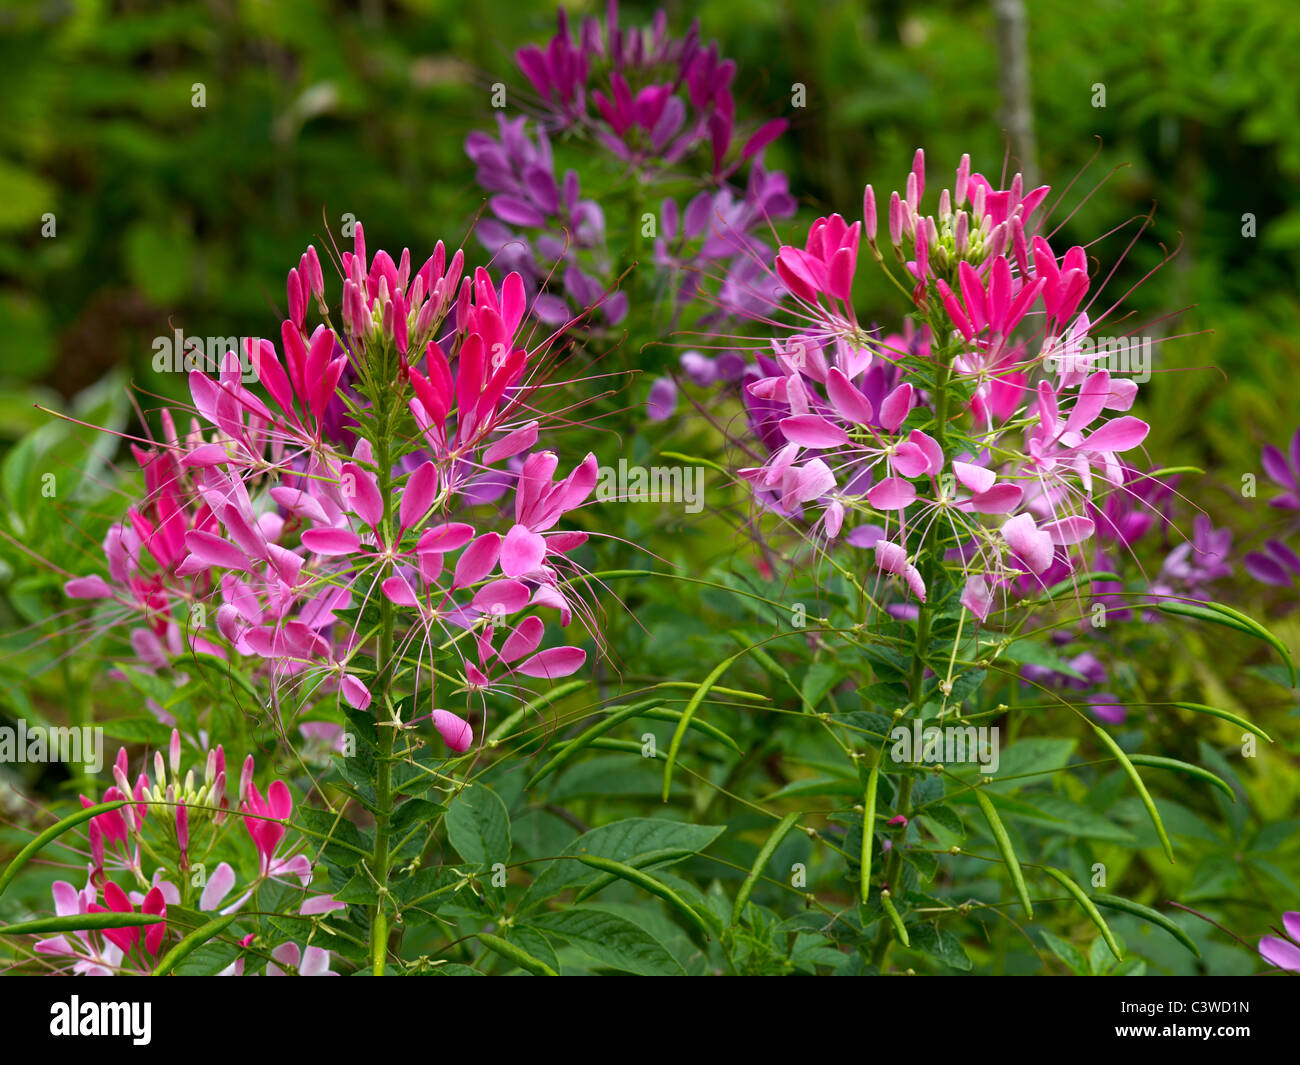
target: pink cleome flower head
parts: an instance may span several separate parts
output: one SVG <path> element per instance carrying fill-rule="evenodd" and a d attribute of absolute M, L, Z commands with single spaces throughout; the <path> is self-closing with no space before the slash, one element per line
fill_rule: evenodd
<path fill-rule="evenodd" d="M 530 314 L 522 278 L 512 272 L 499 282 L 481 268 L 466 276 L 462 252 L 448 256 L 442 244 L 414 271 L 409 251 L 368 255 L 362 225 L 355 226 L 354 248 L 337 257 L 343 292 L 338 306 L 328 305 L 317 253 L 311 247 L 288 277 L 289 311 L 279 341 L 250 339 L 246 353 L 262 388 L 246 383 L 232 351 L 215 376 L 195 370 L 188 379 L 194 406 L 188 432 L 181 437 L 170 412 L 162 412 L 163 439 L 135 449 L 145 475 L 146 495 L 104 541 L 109 572 L 67 581 L 69 596 L 109 601 L 134 624 L 131 642 L 146 669 L 175 669 L 187 653 L 217 656 L 269 685 L 276 710 L 294 712 L 341 702 L 363 711 L 379 696 L 391 707 L 402 690 L 428 705 L 435 671 L 461 675 L 466 708 L 519 677 L 562 676 L 580 669 L 587 655 L 581 648 L 541 649 L 548 614 L 567 626 L 576 613 L 593 632 L 591 612 L 578 595 L 583 574 L 570 557 L 587 535 L 562 523 L 589 498 L 596 482 L 597 462 L 592 454 L 557 479 L 560 458 L 538 444 L 557 419 L 548 413 L 556 335 L 531 343 L 522 330 Z M 468 750 L 474 732 L 464 716 L 437 705 L 438 730 L 455 751 Z M 392 646 L 380 647 L 374 618 L 390 610 L 394 619 Z M 330 428 L 328 415 L 341 406 L 350 422 L 345 438 Z M 313 298 L 320 321 L 310 325 Z"/>
<path fill-rule="evenodd" d="M 1095 531 L 1094 508 L 1112 492 L 1127 492 L 1125 460 L 1147 437 L 1148 424 L 1129 414 L 1139 386 L 1096 365 L 1082 342 L 1092 324 L 1080 309 L 1089 289 L 1086 254 L 1078 246 L 1059 256 L 1036 229 L 1047 186 L 1026 192 L 1019 174 L 1002 190 L 972 170 L 963 156 L 953 188 L 941 190 L 935 214 L 924 214 L 925 154 L 918 149 L 903 192 L 890 196 L 887 228 L 878 224 L 876 191 L 865 189 L 863 219 L 849 223 L 836 214 L 814 221 L 803 247 L 782 246 L 772 267 L 785 288 L 790 337 L 776 340 L 745 383 L 751 426 L 769 458 L 742 471 L 762 505 L 791 520 L 810 519 L 825 542 L 838 541 L 847 526 L 850 544 L 874 547 L 879 574 L 896 577 L 906 596 L 924 602 L 928 593 L 917 556 L 933 535 L 961 561 L 965 583 L 960 603 L 983 621 L 1000 590 L 1025 575 L 1042 582 L 1058 562 L 1075 557 Z M 909 297 L 916 321 L 908 335 L 887 337 L 859 325 L 852 300 L 863 234 L 871 257 Z"/>

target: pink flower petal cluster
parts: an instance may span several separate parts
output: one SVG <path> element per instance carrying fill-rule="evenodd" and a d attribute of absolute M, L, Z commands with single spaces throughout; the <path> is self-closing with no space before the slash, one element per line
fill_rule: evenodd
<path fill-rule="evenodd" d="M 924 602 L 927 592 L 915 555 L 921 536 L 937 524 L 949 548 L 959 548 L 966 579 L 961 603 L 982 619 L 988 616 L 997 589 L 1026 574 L 1038 579 L 1094 533 L 1093 502 L 1125 484 L 1123 457 L 1141 446 L 1149 428 L 1129 413 L 1139 386 L 1079 359 L 1064 359 L 1092 324 L 1079 309 L 1089 289 L 1086 255 L 1076 246 L 1059 258 L 1045 237 L 1033 231 L 1047 187 L 1025 192 L 1018 174 L 1007 189 L 996 189 L 963 158 L 952 190 L 942 190 L 935 214 L 924 214 L 925 156 L 918 150 L 903 193 L 894 192 L 889 200 L 887 245 L 878 229 L 875 191 L 866 187 L 863 218 L 850 224 L 836 214 L 814 221 L 804 246 L 780 248 L 772 267 L 788 292 L 792 337 L 778 342 L 746 384 L 752 419 L 761 405 L 760 437 L 770 452 L 764 463 L 740 471 L 765 504 L 790 517 L 808 516 L 828 541 L 840 537 L 843 528 L 870 529 L 877 569 L 898 579 L 908 596 Z M 929 342 L 924 350 L 860 327 L 855 316 L 852 291 L 864 234 L 871 256 L 889 273 L 886 254 L 891 248 Z M 942 351 L 942 387 L 970 398 L 956 409 L 932 395 Z M 1037 322 L 1046 336 L 1036 357 L 1021 336 L 1032 332 Z"/>
<path fill-rule="evenodd" d="M 582 667 L 586 654 L 579 648 L 541 650 L 544 612 L 554 612 L 563 626 L 585 609 L 572 590 L 582 577 L 568 556 L 586 541 L 586 533 L 558 528 L 565 516 L 585 504 L 597 481 L 593 454 L 557 480 L 559 457 L 536 446 L 550 422 L 542 398 L 550 341 L 531 347 L 520 336 L 529 311 L 521 277 L 510 273 L 499 286 L 484 269 L 465 276 L 461 251 L 448 258 L 441 242 L 422 267 L 412 273 L 410 253 L 367 255 L 364 230 L 356 225 L 353 250 L 341 254 L 342 296 L 338 319 L 331 318 L 317 253 L 311 247 L 288 276 L 289 316 L 282 324 L 279 349 L 271 340 L 249 339 L 246 349 L 261 389 L 247 381 L 233 352 L 214 376 L 195 370 L 188 380 L 195 410 L 185 437 L 164 410 L 162 441 L 136 450 L 147 495 L 105 539 L 108 574 L 71 579 L 65 589 L 73 597 L 110 601 L 133 624 L 132 645 L 147 668 L 166 669 L 190 653 L 213 655 L 245 667 L 296 710 L 324 697 L 366 710 L 387 667 L 362 619 L 385 601 L 399 613 L 397 657 L 415 664 L 415 686 L 430 681 L 435 658 L 450 657 L 472 694 L 520 676 L 561 677 Z M 354 443 L 346 447 L 325 427 L 326 414 L 340 403 L 346 410 Z M 470 743 L 470 725 L 446 726 L 446 709 L 438 731 L 459 751 Z M 376 395 L 401 397 L 386 426 L 375 425 Z M 309 325 L 311 296 L 321 320 Z M 389 466 L 380 468 L 381 433 Z"/>

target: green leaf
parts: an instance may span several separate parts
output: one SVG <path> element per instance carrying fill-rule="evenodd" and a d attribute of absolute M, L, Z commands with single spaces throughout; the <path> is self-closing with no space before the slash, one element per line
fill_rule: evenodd
<path fill-rule="evenodd" d="M 532 925 L 543 931 L 560 937 L 601 963 L 612 968 L 641 975 L 684 975 L 684 969 L 663 944 L 632 922 L 618 915 L 592 907 L 572 907 L 565 910 L 541 914 L 531 920 Z"/>
<path fill-rule="evenodd" d="M 1049 782 L 1053 773 L 1067 766 L 1076 746 L 1076 741 L 1072 739 L 1037 737 L 1018 741 L 1000 752 L 997 773 L 993 775 L 993 783 L 987 786 L 996 792 L 1004 793 L 1041 783 Z"/>
<path fill-rule="evenodd" d="M 821 704 L 831 690 L 844 676 L 844 668 L 835 662 L 822 661 L 813 663 L 806 672 L 800 690 L 802 699 L 812 712 L 818 712 Z"/>
<path fill-rule="evenodd" d="M 447 806 L 424 799 L 410 799 L 398 806 L 392 820 L 392 831 L 399 835 L 403 834 L 414 825 L 430 823 L 439 816 L 447 812 Z"/>
<path fill-rule="evenodd" d="M 174 966 L 173 973 L 177 976 L 212 976 L 218 974 L 238 958 L 241 950 L 235 943 L 211 941 L 199 947 Z"/>
<path fill-rule="evenodd" d="M 1083 954 L 1068 942 L 1061 939 L 1047 930 L 1041 930 L 1041 936 L 1044 943 L 1075 975 L 1089 975 L 1089 965 Z"/>
<path fill-rule="evenodd" d="M 703 850 L 723 833 L 723 826 L 697 825 L 663 819 L 630 818 L 593 829 L 574 840 L 567 848 L 568 855 L 592 854 L 633 865 L 638 857 L 667 850 L 682 850 L 693 853 Z M 520 903 L 520 911 L 526 910 L 575 884 L 585 882 L 593 877 L 593 871 L 574 858 L 564 857 L 553 860 L 531 884 Z"/>
<path fill-rule="evenodd" d="M 468 785 L 453 797 L 449 804 L 445 820 L 449 839 L 455 849 L 467 863 L 485 870 L 497 862 L 508 863 L 511 849 L 511 836 L 508 810 L 499 796 L 484 784 Z"/>
<path fill-rule="evenodd" d="M 299 807 L 295 813 L 294 826 L 303 834 L 322 843 L 324 854 L 341 865 L 352 866 L 356 864 L 356 855 L 368 859 L 372 854 L 372 849 L 358 829 L 340 814 L 311 807 Z"/>

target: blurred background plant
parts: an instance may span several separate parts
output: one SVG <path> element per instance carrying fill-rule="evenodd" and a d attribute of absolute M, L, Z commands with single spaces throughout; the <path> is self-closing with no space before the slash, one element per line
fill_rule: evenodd
<path fill-rule="evenodd" d="M 103 681 L 112 657 L 63 624 L 62 576 L 89 571 L 123 488 L 111 438 L 48 417 L 36 405 L 66 411 L 88 424 L 125 427 L 132 418 L 124 382 L 169 400 L 185 394 L 185 375 L 154 370 L 160 338 L 275 335 L 282 312 L 285 249 L 349 242 L 343 227 L 361 219 L 372 242 L 428 252 L 437 238 L 462 232 L 471 262 L 487 259 L 470 229 L 485 200 L 463 146 L 470 131 L 493 128 L 492 86 L 528 92 L 513 53 L 554 33 L 554 7 L 538 0 L 367 0 L 34 2 L 0 9 L 0 88 L 8 111 L 0 133 L 0 530 L 0 707 L 6 717 L 57 721 L 129 711 L 139 695 Z M 1027 3 L 1028 87 L 1037 157 L 1019 162 L 1081 207 L 1059 218 L 1061 247 L 1113 230 L 1087 253 L 1109 271 L 1148 213 L 1154 221 L 1104 289 L 1112 301 L 1136 284 L 1129 327 L 1155 337 L 1155 379 L 1142 393 L 1151 454 L 1207 472 L 1182 476 L 1172 517 L 1188 537 L 1197 508 L 1232 534 L 1234 573 L 1214 593 L 1265 620 L 1292 649 L 1300 647 L 1294 587 L 1251 580 L 1239 562 L 1284 529 L 1260 457 L 1266 443 L 1285 449 L 1300 418 L 1295 386 L 1300 315 L 1295 283 L 1300 232 L 1300 96 L 1293 73 L 1300 35 L 1290 0 Z M 895 173 L 917 145 L 942 161 L 967 153 L 990 174 L 1007 153 L 1006 42 L 991 3 L 711 1 L 663 4 L 678 34 L 694 19 L 736 64 L 737 110 L 789 119 L 790 128 L 766 149 L 767 168 L 786 173 L 800 213 L 777 227 L 787 240 L 830 210 L 856 218 L 863 183 Z M 1195 791 L 1174 806 L 1187 861 L 1170 870 L 1119 848 L 1112 869 L 1143 900 L 1179 898 L 1251 939 L 1300 901 L 1298 714 L 1266 649 L 1220 630 L 1140 626 L 1124 652 L 1146 687 L 1248 713 L 1278 741 L 1234 780 L 1247 803 L 1230 808 Z M 762 839 L 763 818 L 725 795 L 780 792 L 819 762 L 794 714 L 839 683 L 809 652 L 780 660 L 793 682 L 750 664 L 731 683 L 764 691 L 787 723 L 773 731 L 741 711 L 721 709 L 748 755 L 740 765 L 720 758 L 674 796 L 673 815 L 729 824 L 713 860 L 683 867 L 738 884 Z M 762 634 L 730 593 L 673 579 L 620 586 L 635 617 L 610 606 L 617 657 L 600 695 L 612 697 L 620 683 L 687 677 Z M 600 531 L 643 546 L 650 566 L 781 600 L 817 603 L 819 591 L 788 584 L 778 556 L 738 557 L 750 515 L 744 494 L 715 475 L 706 518 L 650 503 L 603 508 Z M 542 855 L 577 824 L 658 810 L 656 770 L 608 751 L 565 770 L 538 796 L 523 795 L 522 780 L 492 786 L 531 818 L 516 844 Z M 621 441 L 629 462 L 651 463 L 663 451 L 718 456 L 723 435 L 687 410 Z M 1024 945 L 1002 938 L 972 951 L 981 970 L 1022 971 L 1045 963 Z M 69 796 L 61 766 L 5 766 L 19 794 Z M 1210 971 L 1255 971 L 1259 960 L 1220 934 L 1205 964 Z M 1190 971 L 1191 956 L 1142 939 L 1140 953 L 1158 971 Z M 1151 534 L 1136 561 L 1151 576 L 1182 537 Z M 647 358 L 647 367 L 674 363 L 691 338 L 667 336 Z M 780 860 L 807 861 L 813 844 L 798 833 L 781 845 Z M 801 940 L 795 969 L 829 965 L 811 940 Z M 809 889 L 851 899 L 852 885 L 818 879 L 813 861 Z M 867 321 L 890 304 L 867 289 L 858 304 Z M 624 21 L 649 24 L 652 5 L 623 4 Z M 753 898 L 779 910 L 780 891 L 764 881 Z M 25 819 L 23 804 L 7 791 L 5 822 Z M 628 385 L 626 402 L 643 404 L 648 379 Z M 941 969 L 955 958 L 941 937 L 932 953 Z M 603 13 L 599 4 L 577 4 L 570 17 Z M 1199 939 L 1210 927 L 1188 918 Z"/>

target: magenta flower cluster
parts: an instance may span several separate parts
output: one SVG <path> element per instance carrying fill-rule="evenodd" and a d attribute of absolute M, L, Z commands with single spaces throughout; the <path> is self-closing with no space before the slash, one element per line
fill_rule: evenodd
<path fill-rule="evenodd" d="M 763 168 L 763 150 L 787 128 L 785 119 L 770 119 L 741 140 L 732 89 L 736 63 L 720 56 L 716 43 L 703 43 L 696 24 L 680 39 L 669 35 L 664 11 L 646 29 L 620 25 L 617 2 L 610 2 L 605 20 L 587 17 L 575 35 L 561 9 L 557 33 L 546 46 L 520 49 L 516 60 L 537 94 L 537 118 L 497 116 L 497 133 L 477 132 L 468 137 L 465 149 L 477 168 L 477 182 L 488 194 L 489 216 L 479 221 L 476 235 L 498 263 L 523 276 L 538 319 L 559 326 L 582 314 L 616 326 L 627 316 L 628 294 L 616 289 L 629 258 L 611 252 L 605 208 L 582 192 L 584 178 L 572 167 L 559 174 L 552 141 L 584 145 L 633 188 L 619 198 L 645 206 L 642 214 L 618 221 L 623 244 L 630 247 L 650 216 L 645 256 L 666 290 L 674 315 L 706 292 L 716 318 L 769 305 L 776 292 L 764 283 L 762 264 L 772 252 L 759 235 L 770 220 L 789 217 L 796 207 L 784 175 Z M 678 188 L 696 189 L 679 199 Z"/>
<path fill-rule="evenodd" d="M 399 660 L 412 664 L 411 687 L 420 701 L 429 701 L 434 664 L 460 673 L 466 707 L 514 676 L 559 678 L 582 667 L 585 651 L 564 645 L 542 649 L 546 613 L 568 626 L 574 611 L 572 552 L 586 540 L 586 533 L 556 527 L 592 493 L 598 470 L 593 454 L 556 480 L 559 456 L 536 447 L 547 414 L 535 402 L 547 358 L 516 341 L 529 309 L 523 280 L 510 273 L 498 287 L 484 269 L 464 277 L 460 251 L 448 259 L 442 246 L 415 272 L 405 250 L 397 262 L 383 250 L 368 258 L 362 226 L 356 226 L 354 250 L 342 254 L 341 330 L 332 326 L 319 260 L 313 247 L 287 277 L 289 316 L 282 325 L 280 350 L 271 340 L 250 339 L 247 351 L 268 399 L 246 386 L 232 352 L 219 376 L 189 375 L 195 415 L 183 436 L 165 410 L 162 441 L 136 449 L 147 493 L 107 535 L 108 573 L 68 581 L 68 595 L 112 602 L 132 625 L 131 641 L 142 662 L 158 670 L 192 652 L 243 662 L 267 682 L 282 710 L 340 698 L 355 709 L 371 706 L 376 679 Z M 366 623 L 367 609 L 386 602 L 401 619 L 392 661 L 382 661 Z M 452 750 L 466 751 L 474 734 L 465 714 L 434 705 L 433 721 Z M 327 434 L 326 414 L 342 402 L 356 425 L 356 444 L 346 452 Z M 410 445 L 381 459 L 376 448 L 401 417 L 410 419 Z M 402 398 L 387 426 L 374 426 L 374 398 L 385 390 Z M 345 396 L 340 384 L 346 368 L 357 379 L 359 392 Z M 313 297 L 322 322 L 307 326 Z M 487 506 L 508 493 L 513 507 Z"/>

